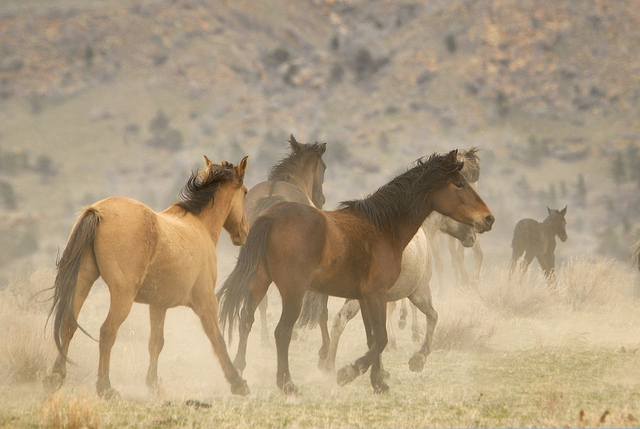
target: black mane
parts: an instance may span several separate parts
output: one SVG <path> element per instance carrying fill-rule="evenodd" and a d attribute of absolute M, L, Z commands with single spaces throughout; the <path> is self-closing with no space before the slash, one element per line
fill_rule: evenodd
<path fill-rule="evenodd" d="M 345 201 L 340 203 L 338 210 L 348 210 L 369 221 L 379 230 L 385 229 L 394 230 L 394 226 L 400 218 L 407 216 L 411 218 L 418 218 L 420 206 L 427 194 L 446 185 L 451 175 L 462 169 L 463 163 L 457 161 L 453 162 L 445 155 L 432 154 L 427 160 L 419 159 L 405 172 L 396 177 L 373 193 L 363 199 Z"/>
<path fill-rule="evenodd" d="M 202 172 L 193 171 L 188 181 L 181 191 L 180 194 L 181 201 L 175 204 L 186 211 L 197 215 L 201 213 L 202 209 L 209 204 L 213 207 L 214 201 L 214 197 L 219 188 L 220 184 L 235 179 L 235 170 L 233 164 L 224 161 L 221 165 L 213 164 L 206 167 Z"/>
<path fill-rule="evenodd" d="M 295 173 L 302 159 L 310 154 L 321 158 L 324 152 L 324 144 L 319 142 L 305 144 L 296 142 L 295 138 L 291 135 L 288 141 L 290 143 L 292 150 L 291 154 L 277 162 L 271 169 L 268 175 L 268 181 L 289 181 L 292 173 Z"/>

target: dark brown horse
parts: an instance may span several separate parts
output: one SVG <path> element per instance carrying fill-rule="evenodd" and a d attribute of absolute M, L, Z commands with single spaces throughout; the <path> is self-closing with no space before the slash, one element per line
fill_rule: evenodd
<path fill-rule="evenodd" d="M 291 151 L 290 155 L 282 159 L 270 170 L 267 181 L 261 182 L 251 188 L 248 193 L 246 199 L 247 220 L 251 226 L 258 215 L 273 204 L 286 201 L 312 205 L 320 209 L 324 207 L 325 199 L 323 192 L 324 177 L 326 166 L 321 156 L 326 152 L 326 143 L 312 143 L 306 144 L 297 142 L 294 136 L 290 135 L 288 141 Z M 260 312 L 262 341 L 266 343 L 269 339 L 267 319 L 268 300 L 266 296 L 258 307 Z M 326 337 L 329 335 L 327 330 Z"/>
<path fill-rule="evenodd" d="M 552 279 L 554 274 L 555 266 L 555 261 L 556 235 L 564 243 L 567 239 L 565 215 L 568 207 L 561 210 L 555 210 L 547 207 L 548 213 L 548 217 L 541 223 L 535 220 L 528 218 L 520 220 L 516 225 L 512 242 L 512 258 L 510 264 L 510 273 L 512 274 L 516 267 L 518 259 L 524 254 L 524 258 L 521 264 L 521 267 L 525 272 L 535 257 L 536 258 L 548 279 Z"/>
<path fill-rule="evenodd" d="M 310 206 L 294 203 L 279 203 L 269 208 L 257 219 L 241 252 L 236 266 L 219 291 L 221 322 L 229 324 L 229 333 L 239 319 L 240 337 L 238 351 L 234 364 L 242 371 L 246 365 L 247 339 L 253 323 L 255 310 L 273 280 L 279 290 L 282 301 L 282 315 L 275 331 L 277 351 L 277 384 L 285 394 L 298 392 L 289 373 L 288 353 L 293 327 L 300 313 L 305 294 L 308 289 L 327 295 L 359 300 L 369 349 L 366 354 L 337 373 L 338 383 L 343 385 L 371 368 L 371 382 L 375 392 L 388 391 L 381 369 L 381 354 L 387 344 L 386 317 L 387 292 L 399 277 L 403 251 L 431 212 L 435 210 L 460 222 L 474 226 L 477 232 L 489 231 L 495 219 L 486 205 L 460 173 L 463 164 L 457 160 L 457 150 L 445 155 L 434 155 L 426 160 L 419 159 L 412 168 L 395 178 L 365 199 L 344 202 L 336 211 L 326 212 Z"/>
<path fill-rule="evenodd" d="M 243 245 L 249 232 L 244 203 L 247 190 L 243 183 L 247 162 L 246 156 L 237 167 L 224 161 L 219 165 L 213 164 L 205 157 L 207 167 L 192 175 L 182 192 L 182 201 L 157 214 L 141 202 L 126 198 L 108 198 L 89 206 L 77 220 L 58 265 L 58 271 L 54 285 L 54 298 L 50 315 L 54 315 L 54 339 L 59 352 L 51 374 L 44 380 L 45 390 L 54 391 L 61 387 L 66 375 L 67 354 L 70 342 L 78 326 L 77 318 L 94 282 L 102 276 L 110 291 L 110 309 L 100 330 L 98 379 L 96 385 L 99 396 L 110 398 L 118 395 L 111 386 L 109 375 L 111 350 L 120 326 L 126 319 L 134 302 L 149 304 L 151 325 L 149 346 L 150 358 L 147 383 L 153 391 L 158 387 L 157 362 L 164 343 L 163 333 L 166 309 L 182 305 L 189 306 L 198 315 L 234 394 L 249 394 L 249 389 L 231 361 L 217 320 L 218 305 L 215 294 L 217 271 L 216 247 L 222 228 L 228 231 L 234 244 Z"/>

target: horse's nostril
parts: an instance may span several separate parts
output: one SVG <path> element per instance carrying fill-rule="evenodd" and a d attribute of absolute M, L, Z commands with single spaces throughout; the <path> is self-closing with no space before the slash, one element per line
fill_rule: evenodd
<path fill-rule="evenodd" d="M 492 215 L 488 215 L 485 217 L 485 221 L 490 225 L 492 225 L 494 223 L 495 219 L 496 218 Z"/>

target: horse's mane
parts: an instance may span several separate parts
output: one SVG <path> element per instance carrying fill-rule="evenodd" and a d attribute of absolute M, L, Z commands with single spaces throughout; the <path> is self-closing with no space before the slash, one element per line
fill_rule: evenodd
<path fill-rule="evenodd" d="M 479 180 L 480 172 L 480 160 L 478 154 L 479 148 L 475 147 L 470 148 L 472 149 L 464 150 L 458 154 L 458 160 L 463 161 L 464 165 L 461 171 L 461 173 L 469 183 L 474 183 Z"/>
<path fill-rule="evenodd" d="M 422 158 L 417 160 L 408 170 L 396 177 L 373 193 L 363 199 L 345 201 L 340 203 L 338 210 L 348 210 L 369 221 L 378 229 L 393 229 L 399 218 L 406 216 L 417 218 L 421 204 L 424 200 L 424 196 L 436 189 L 444 187 L 452 174 L 462 169 L 464 163 L 457 161 L 452 161 L 445 155 L 433 154 L 426 161 Z"/>
<path fill-rule="evenodd" d="M 290 175 L 295 172 L 298 167 L 301 160 L 310 154 L 317 156 L 319 158 L 323 155 L 324 151 L 323 143 L 317 143 L 319 142 L 305 144 L 303 143 L 298 143 L 292 134 L 287 141 L 288 141 L 292 150 L 291 154 L 277 162 L 271 169 L 268 175 L 268 180 L 273 181 L 290 181 Z"/>
<path fill-rule="evenodd" d="M 181 191 L 180 194 L 181 201 L 175 204 L 185 211 L 198 215 L 207 204 L 214 205 L 214 197 L 221 184 L 234 179 L 235 175 L 234 165 L 224 160 L 221 165 L 213 164 L 206 167 L 201 171 L 193 171 L 189 179 Z"/>

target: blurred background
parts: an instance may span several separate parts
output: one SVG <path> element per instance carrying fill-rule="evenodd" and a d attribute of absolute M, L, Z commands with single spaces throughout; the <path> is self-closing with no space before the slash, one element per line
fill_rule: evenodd
<path fill-rule="evenodd" d="M 264 180 L 270 167 L 288 153 L 287 138 L 291 133 L 301 142 L 327 141 L 325 194 L 329 211 L 344 199 L 360 198 L 377 189 L 421 156 L 454 149 L 480 148 L 481 172 L 478 190 L 497 218 L 494 230 L 481 238 L 487 266 L 508 264 L 513 227 L 525 216 L 541 221 L 547 216 L 546 206 L 557 209 L 567 206 L 568 242 L 557 245 L 557 264 L 577 255 L 600 255 L 630 267 L 631 246 L 640 236 L 640 11 L 633 0 L 602 1 L 544 0 L 431 0 L 427 1 L 301 0 L 208 1 L 204 0 L 2 0 L 0 10 L 0 290 L 18 272 L 54 266 L 81 207 L 111 195 L 136 198 L 159 212 L 176 200 L 192 169 L 203 166 L 203 154 L 217 162 L 225 159 L 235 163 L 249 154 L 248 187 Z M 221 270 L 230 270 L 237 253 L 225 232 L 220 242 Z"/>

